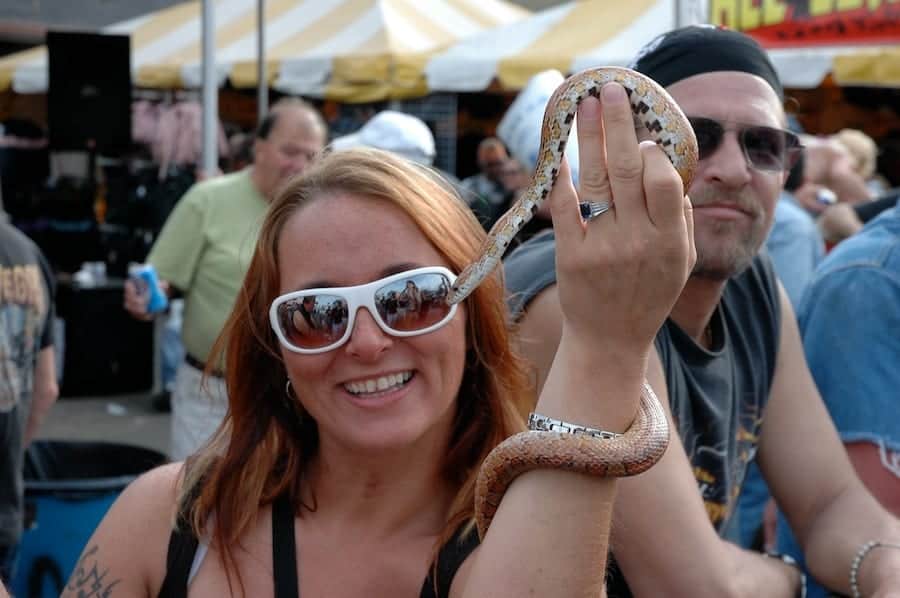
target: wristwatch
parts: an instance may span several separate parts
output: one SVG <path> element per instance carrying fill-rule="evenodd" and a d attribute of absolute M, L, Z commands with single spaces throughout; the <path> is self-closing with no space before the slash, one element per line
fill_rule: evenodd
<path fill-rule="evenodd" d="M 765 557 L 777 559 L 794 568 L 800 573 L 800 586 L 797 594 L 797 598 L 807 598 L 807 582 L 805 572 L 796 559 L 789 555 L 771 551 L 766 551 L 762 553 Z"/>
<path fill-rule="evenodd" d="M 623 435 L 617 433 L 583 426 L 567 422 L 532 412 L 529 416 L 527 426 L 529 430 L 533 431 L 554 432 L 585 435 L 590 437 L 609 440 L 617 438 Z"/>

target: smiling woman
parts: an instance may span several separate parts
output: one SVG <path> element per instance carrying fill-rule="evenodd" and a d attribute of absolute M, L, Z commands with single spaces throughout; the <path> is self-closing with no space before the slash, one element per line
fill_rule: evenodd
<path fill-rule="evenodd" d="M 225 356 L 230 411 L 209 444 L 186 461 L 150 472 L 124 491 L 87 546 L 78 570 L 98 573 L 100 585 L 130 596 L 281 596 L 556 596 L 601 594 L 615 481 L 611 478 L 570 474 L 551 465 L 521 474 L 502 494 L 489 496 L 491 523 L 488 529 L 475 529 L 476 479 L 485 460 L 504 440 L 525 428 L 523 405 L 532 400 L 529 373 L 513 348 L 500 273 L 488 277 L 458 304 L 447 301 L 457 274 L 477 259 L 486 233 L 452 188 L 430 169 L 377 150 L 349 150 L 331 154 L 286 186 L 268 209 L 248 272 L 216 350 Z M 643 369 L 654 335 L 691 268 L 690 233 L 679 177 L 659 148 L 638 146 L 625 93 L 620 87 L 603 114 L 611 154 L 629 163 L 608 169 L 588 150 L 580 172 L 596 169 L 619 193 L 613 214 L 583 223 L 566 165 L 551 198 L 564 267 L 560 278 L 568 329 L 557 363 L 536 407 L 557 422 L 578 421 L 571 429 L 590 433 L 585 443 L 607 442 L 633 422 L 642 388 Z M 624 246 L 633 235 L 655 240 L 640 248 Z M 583 114 L 599 133 L 600 110 Z M 77 596 L 83 576 L 72 579 L 66 595 Z M 566 433 L 533 431 L 528 438 L 555 438 Z M 599 297 L 607 309 L 593 309 Z"/>

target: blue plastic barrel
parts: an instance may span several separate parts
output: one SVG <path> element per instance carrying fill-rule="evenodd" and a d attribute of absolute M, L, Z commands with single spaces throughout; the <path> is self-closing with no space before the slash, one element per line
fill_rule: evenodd
<path fill-rule="evenodd" d="M 18 565 L 11 589 L 15 598 L 39 598 L 59 596 L 89 538 L 111 505 L 124 488 L 140 474 L 169 460 L 166 455 L 147 448 L 113 443 L 86 441 L 36 441 L 30 446 L 26 454 L 24 474 L 25 479 L 26 527 L 20 547 Z"/>

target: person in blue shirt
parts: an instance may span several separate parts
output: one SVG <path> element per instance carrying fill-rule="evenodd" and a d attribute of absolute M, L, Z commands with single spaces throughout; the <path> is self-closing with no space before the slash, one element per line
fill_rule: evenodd
<path fill-rule="evenodd" d="M 793 196 L 793 192 L 802 185 L 805 161 L 801 156 L 785 182 L 783 191 L 775 207 L 774 223 L 765 244 L 778 276 L 786 290 L 792 305 L 796 309 L 805 290 L 812 278 L 815 269 L 825 256 L 825 244 L 816 222 L 811 215 L 798 204 Z"/>
<path fill-rule="evenodd" d="M 798 314 L 804 347 L 810 370 L 858 475 L 876 499 L 893 514 L 900 515 L 900 370 L 897 360 L 900 355 L 900 248 L 900 204 L 880 214 L 858 233 L 835 248 L 820 265 L 800 306 Z M 782 515 L 777 526 L 779 550 L 801 558 L 801 550 Z M 828 595 L 811 578 L 809 586 L 809 598 Z"/>

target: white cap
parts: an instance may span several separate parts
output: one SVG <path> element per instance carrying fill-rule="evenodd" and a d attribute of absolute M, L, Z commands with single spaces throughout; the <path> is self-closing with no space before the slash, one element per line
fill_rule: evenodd
<path fill-rule="evenodd" d="M 509 149 L 512 156 L 517 159 L 531 172 L 535 169 L 541 142 L 544 112 L 550 98 L 559 85 L 564 81 L 563 75 L 557 70 L 547 70 L 533 76 L 511 104 L 497 126 L 497 135 Z M 566 145 L 566 155 L 573 180 L 577 182 L 579 169 L 576 126 L 574 122 Z"/>
<path fill-rule="evenodd" d="M 393 152 L 421 164 L 432 165 L 436 153 L 434 137 L 427 125 L 420 119 L 414 116 L 391 110 L 385 110 L 370 118 L 357 132 L 333 139 L 330 145 L 332 150 L 338 151 L 360 146 L 371 147 Z"/>

